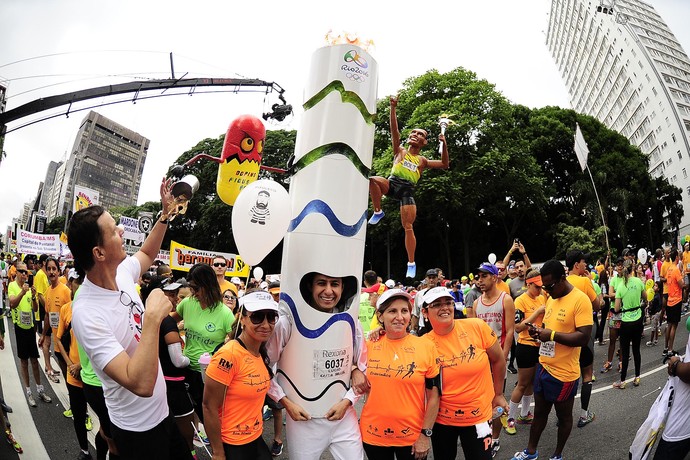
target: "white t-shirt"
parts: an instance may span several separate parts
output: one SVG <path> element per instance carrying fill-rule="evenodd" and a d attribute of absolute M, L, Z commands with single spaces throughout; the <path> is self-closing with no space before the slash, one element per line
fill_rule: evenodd
<path fill-rule="evenodd" d="M 679 380 L 676 386 L 674 400 L 670 410 L 666 425 L 662 435 L 663 439 L 669 442 L 675 442 L 684 440 L 690 438 L 690 411 L 688 411 L 688 404 L 690 404 L 690 385 Z M 681 361 L 685 363 L 690 362 L 690 340 L 686 346 L 685 358 Z"/>
<path fill-rule="evenodd" d="M 166 387 L 160 363 L 158 363 L 158 373 L 152 397 L 146 398 L 137 396 L 116 382 L 103 371 L 107 364 L 124 350 L 131 357 L 134 353 L 140 340 L 143 324 L 144 308 L 135 288 L 141 269 L 139 261 L 133 257 L 128 257 L 118 266 L 116 280 L 119 290 L 115 291 L 104 289 L 94 284 L 86 277 L 73 303 L 73 314 L 72 325 L 78 340 L 91 361 L 93 369 L 102 383 L 106 403 L 111 421 L 118 427 L 125 430 L 139 432 L 150 430 L 159 424 L 169 413 L 166 395 Z"/>

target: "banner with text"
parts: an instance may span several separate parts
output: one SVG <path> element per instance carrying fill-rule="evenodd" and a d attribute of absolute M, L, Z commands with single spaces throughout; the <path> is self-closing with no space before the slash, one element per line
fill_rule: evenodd
<path fill-rule="evenodd" d="M 140 249 L 143 243 L 145 235 L 139 231 L 139 220 L 136 218 L 121 216 L 118 224 L 124 228 L 124 232 L 123 237 L 125 245 L 125 251 L 128 255 L 132 255 Z"/>
<path fill-rule="evenodd" d="M 242 277 L 247 277 L 249 273 L 249 268 L 238 255 L 229 253 L 202 250 L 183 245 L 171 240 L 170 253 L 170 267 L 174 270 L 189 271 L 192 266 L 198 263 L 205 263 L 211 265 L 216 254 L 225 257 L 228 265 L 225 275 L 227 277 L 237 276 Z"/>
<path fill-rule="evenodd" d="M 81 186 L 75 185 L 74 189 L 73 210 L 72 208 L 73 213 L 90 206 L 100 204 L 100 200 L 99 199 L 100 195 L 98 191 Z"/>
<path fill-rule="evenodd" d="M 37 234 L 23 230 L 18 231 L 17 246 L 17 251 L 26 254 L 34 254 L 36 255 L 45 254 L 57 256 L 61 255 L 60 239 L 58 234 Z"/>

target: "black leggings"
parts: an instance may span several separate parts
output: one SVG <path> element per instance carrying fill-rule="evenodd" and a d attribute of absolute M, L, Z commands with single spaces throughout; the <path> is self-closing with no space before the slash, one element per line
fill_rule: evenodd
<path fill-rule="evenodd" d="M 235 445 L 223 444 L 225 455 L 227 459 L 238 460 L 271 460 L 272 456 L 270 450 L 261 436 L 258 437 L 258 438 L 244 445 Z"/>
<path fill-rule="evenodd" d="M 478 438 L 475 425 L 463 427 L 443 425 L 435 423 L 433 428 L 432 443 L 433 452 L 435 460 L 455 460 L 457 453 L 457 441 L 459 436 L 463 452 L 466 459 L 479 460 L 491 460 L 491 433 L 483 438 Z"/>
<path fill-rule="evenodd" d="M 414 460 L 414 456 L 412 453 L 412 446 L 379 446 L 363 443 L 363 447 L 368 459 L 371 460 Z"/>
<path fill-rule="evenodd" d="M 622 368 L 619 380 L 624 381 L 627 373 L 630 350 L 629 350 L 631 342 L 635 369 L 635 375 L 637 378 L 640 374 L 641 360 L 640 347 L 643 330 L 643 317 L 633 322 L 626 322 L 622 321 L 619 333 L 620 335 L 620 346 L 622 357 Z"/>
<path fill-rule="evenodd" d="M 610 307 L 610 301 L 606 300 L 601 308 L 601 316 L 597 324 L 595 339 L 600 342 L 603 342 L 603 336 L 607 319 L 608 314 Z"/>
<path fill-rule="evenodd" d="M 152 429 L 146 431 L 136 432 L 122 429 L 113 424 L 111 426 L 113 436 L 121 458 L 129 460 L 194 460 L 186 442 L 180 433 L 172 415 L 168 415 L 165 419 Z"/>
<path fill-rule="evenodd" d="M 83 389 L 83 388 L 72 385 L 66 381 L 66 384 L 69 396 L 69 401 L 73 416 L 73 423 L 79 445 L 81 449 L 87 451 L 88 447 L 87 431 L 85 426 L 87 411 L 87 404 Z"/>

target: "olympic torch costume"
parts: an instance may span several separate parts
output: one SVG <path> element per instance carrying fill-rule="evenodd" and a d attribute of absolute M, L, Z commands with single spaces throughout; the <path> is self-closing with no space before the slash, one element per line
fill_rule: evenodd
<path fill-rule="evenodd" d="M 268 346 L 269 358 L 279 366 L 269 394 L 276 401 L 285 396 L 305 409 L 313 419 L 306 421 L 295 421 L 287 417 L 287 434 L 291 457 L 303 460 L 318 459 L 327 447 L 337 459 L 352 460 L 364 458 L 354 403 L 354 393 L 350 387 L 350 376 L 354 365 L 364 372 L 366 368 L 366 349 L 358 319 L 359 299 L 365 242 L 368 193 L 368 177 L 372 159 L 377 82 L 377 64 L 367 51 L 351 43 L 319 48 L 312 56 L 310 76 L 305 91 L 304 113 L 297 137 L 290 190 L 292 218 L 284 244 L 280 301 L 281 315 Z M 310 272 L 343 278 L 343 284 L 355 286 L 352 292 L 343 289 L 342 299 L 346 299 L 344 312 L 325 313 L 310 306 L 300 290 L 300 283 Z M 344 397 L 353 401 L 340 421 L 328 421 L 323 415 Z"/>

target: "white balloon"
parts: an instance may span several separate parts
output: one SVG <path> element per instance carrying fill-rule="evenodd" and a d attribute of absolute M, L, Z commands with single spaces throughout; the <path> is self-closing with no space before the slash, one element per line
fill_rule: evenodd
<path fill-rule="evenodd" d="M 497 257 L 494 253 L 490 253 L 488 257 L 488 259 L 489 263 L 494 264 L 496 262 L 497 258 Z"/>
<path fill-rule="evenodd" d="M 276 247 L 286 234 L 290 223 L 291 213 L 289 195 L 283 186 L 273 180 L 261 179 L 250 184 L 240 192 L 235 202 L 232 213 L 232 230 L 239 254 L 244 262 L 251 266 L 256 266 Z"/>
<path fill-rule="evenodd" d="M 262 280 L 263 278 L 264 273 L 262 268 L 258 266 L 253 269 L 253 277 L 257 280 Z"/>
<path fill-rule="evenodd" d="M 641 263 L 644 264 L 647 262 L 648 255 L 646 250 L 644 248 L 640 248 L 637 255 Z"/>

